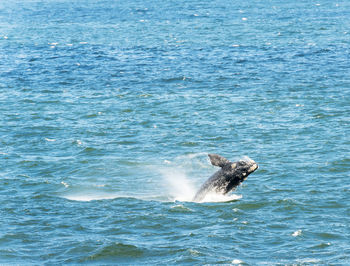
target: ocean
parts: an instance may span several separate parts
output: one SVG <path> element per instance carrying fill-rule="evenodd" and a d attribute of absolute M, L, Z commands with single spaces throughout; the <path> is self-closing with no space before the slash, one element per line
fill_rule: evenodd
<path fill-rule="evenodd" d="M 323 0 L 188 1 L 50 0 L 15 0 L 0 3 L 0 264 L 9 265 L 201 265 L 205 264 L 248 265 L 350 265 L 350 2 Z M 211 165 L 207 153 L 217 153 L 233 161 L 248 156 L 260 165 L 237 190 L 225 196 L 219 195 L 199 203 L 191 201 L 197 190 L 218 168 Z"/>

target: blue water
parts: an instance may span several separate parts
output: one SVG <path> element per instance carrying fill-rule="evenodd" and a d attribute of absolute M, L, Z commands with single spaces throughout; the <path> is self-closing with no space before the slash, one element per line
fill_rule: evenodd
<path fill-rule="evenodd" d="M 248 1 L 180 1 L 14 0 L 0 3 L 0 264 L 92 264 L 96 265 L 135 264 L 172 264 L 311 265 L 350 265 L 350 15 L 350 1 L 280 1 L 276 0 Z M 217 170 L 207 159 L 207 153 L 218 153 L 233 161 L 247 155 L 259 164 L 259 168 L 231 195 L 212 199 L 202 203 L 191 202 L 193 195 L 203 182 Z"/>

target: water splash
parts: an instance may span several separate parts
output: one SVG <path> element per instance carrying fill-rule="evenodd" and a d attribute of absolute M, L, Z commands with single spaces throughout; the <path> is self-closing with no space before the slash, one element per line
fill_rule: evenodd
<path fill-rule="evenodd" d="M 194 202 L 193 199 L 197 191 L 197 190 L 193 184 L 187 176 L 186 173 L 178 169 L 163 169 L 162 173 L 169 195 L 169 200 L 179 201 L 186 202 Z M 225 195 L 213 192 L 214 193 L 209 193 L 198 203 L 213 202 L 228 202 L 238 200 L 242 198 L 242 195 L 238 195 L 232 194 Z"/>
<path fill-rule="evenodd" d="M 206 153 L 198 153 L 183 155 L 176 158 L 174 162 L 167 160 L 165 162 L 166 166 L 159 167 L 158 170 L 162 177 L 164 185 L 168 194 L 168 200 L 193 202 L 193 199 L 200 186 L 195 186 L 194 183 L 195 178 L 194 175 L 198 175 L 198 172 L 207 172 L 207 169 L 211 167 Z M 208 193 L 200 203 L 209 202 L 228 202 L 241 199 L 243 197 L 240 195 L 231 194 L 225 195 L 213 192 L 214 193 Z M 203 178 L 200 183 L 205 182 L 206 178 Z"/>
<path fill-rule="evenodd" d="M 208 169 L 214 170 L 210 164 L 206 153 L 193 153 L 176 157 L 174 160 L 164 160 L 162 164 L 154 165 L 147 167 L 151 174 L 152 185 L 155 190 L 151 188 L 147 189 L 140 194 L 140 191 L 113 191 L 113 189 L 105 187 L 106 185 L 88 183 L 82 184 L 76 184 L 72 185 L 62 181 L 60 184 L 64 186 L 64 190 L 60 196 L 69 200 L 82 201 L 104 200 L 120 198 L 126 197 L 135 198 L 142 200 L 149 200 L 169 202 L 169 201 L 192 202 L 194 197 L 200 186 L 210 175 Z M 228 202 L 238 200 L 243 196 L 232 194 L 224 195 L 214 192 L 206 195 L 200 203 L 209 202 Z M 158 173 L 158 179 L 153 175 Z M 145 175 L 150 174 L 145 172 Z M 143 170 L 145 169 L 143 164 Z"/>
<path fill-rule="evenodd" d="M 163 179 L 164 186 L 166 189 L 170 200 L 179 201 L 192 201 L 192 199 L 195 194 L 196 190 L 184 171 L 180 169 L 172 167 L 166 167 L 168 168 L 163 168 L 159 170 L 160 173 Z"/>
<path fill-rule="evenodd" d="M 242 198 L 242 195 L 230 194 L 225 195 L 216 193 L 208 193 L 200 203 L 211 202 L 229 202 L 238 200 Z"/>

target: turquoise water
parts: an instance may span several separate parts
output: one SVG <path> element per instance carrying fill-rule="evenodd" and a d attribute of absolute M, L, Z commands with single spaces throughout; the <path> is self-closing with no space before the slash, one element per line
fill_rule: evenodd
<path fill-rule="evenodd" d="M 350 263 L 350 117 L 350 1 L 179 1 L 16 0 L 0 1 L 0 264 L 93 264 L 97 265 L 134 264 L 174 264 L 311 265 L 346 265 Z M 212 199 L 202 203 L 190 202 L 196 190 L 217 169 L 209 164 L 206 153 L 217 153 L 233 160 L 248 156 L 259 164 L 259 168 L 231 195 Z"/>

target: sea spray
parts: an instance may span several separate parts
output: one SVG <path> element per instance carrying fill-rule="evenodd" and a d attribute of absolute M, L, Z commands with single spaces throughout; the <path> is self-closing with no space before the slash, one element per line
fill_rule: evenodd
<path fill-rule="evenodd" d="M 163 179 L 163 184 L 167 191 L 170 200 L 187 201 L 191 201 L 196 190 L 184 171 L 179 168 L 170 167 L 166 167 L 168 168 L 163 168 L 159 170 Z"/>
<path fill-rule="evenodd" d="M 191 153 L 183 155 L 178 156 L 172 160 L 164 160 L 161 166 L 156 167 L 157 171 L 160 173 L 162 182 L 164 187 L 164 190 L 167 195 L 168 200 L 188 201 L 192 201 L 193 197 L 199 187 L 195 185 L 197 178 L 202 174 L 204 169 L 207 169 L 211 167 L 208 162 L 207 153 L 205 152 L 201 152 L 199 153 Z"/>

